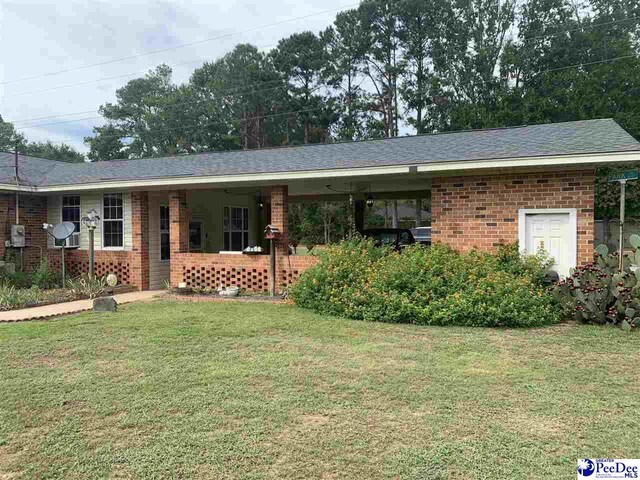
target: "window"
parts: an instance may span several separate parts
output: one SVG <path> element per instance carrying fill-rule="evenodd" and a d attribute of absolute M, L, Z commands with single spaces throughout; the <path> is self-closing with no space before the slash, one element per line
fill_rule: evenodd
<path fill-rule="evenodd" d="M 249 219 L 248 208 L 236 207 L 224 207 L 224 251 L 241 251 L 248 247 L 249 225 Z"/>
<path fill-rule="evenodd" d="M 160 206 L 160 222 L 159 226 L 160 236 L 160 261 L 170 260 L 170 225 L 169 206 Z"/>
<path fill-rule="evenodd" d="M 189 246 L 190 252 L 200 252 L 202 249 L 202 225 L 200 221 L 195 221 L 189 223 Z"/>
<path fill-rule="evenodd" d="M 75 226 L 75 231 L 70 237 L 66 239 L 65 244 L 66 247 L 78 247 L 80 243 L 80 196 L 76 195 L 62 196 L 61 210 L 62 220 L 64 222 L 72 222 Z"/>
<path fill-rule="evenodd" d="M 123 195 L 119 193 L 114 193 L 110 194 L 105 194 L 103 198 L 103 248 L 122 248 L 124 245 L 124 218 Z"/>

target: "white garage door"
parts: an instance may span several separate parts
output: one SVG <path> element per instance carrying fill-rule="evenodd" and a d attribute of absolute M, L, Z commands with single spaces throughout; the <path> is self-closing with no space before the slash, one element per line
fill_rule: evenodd
<path fill-rule="evenodd" d="M 567 276 L 571 267 L 575 266 L 575 255 L 572 248 L 572 244 L 575 240 L 576 232 L 572 231 L 570 219 L 570 215 L 562 213 L 544 214 L 527 214 L 525 217 L 525 248 L 526 252 L 532 254 L 537 253 L 541 247 L 555 260 L 555 264 L 553 268 L 560 276 Z"/>

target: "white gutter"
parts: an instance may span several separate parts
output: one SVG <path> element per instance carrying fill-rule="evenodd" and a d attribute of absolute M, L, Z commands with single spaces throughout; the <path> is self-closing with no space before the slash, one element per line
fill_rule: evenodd
<path fill-rule="evenodd" d="M 28 186 L 18 187 L 14 184 L 0 184 L 0 191 L 22 191 L 36 193 L 43 193 L 69 191 L 81 191 L 101 189 L 138 189 L 148 187 L 165 187 L 214 184 L 240 184 L 261 182 L 267 184 L 298 180 L 327 179 L 407 174 L 412 173 L 427 173 L 432 174 L 452 172 L 467 172 L 494 169 L 508 169 L 552 166 L 559 167 L 596 167 L 602 164 L 640 162 L 640 151 L 632 152 L 616 152 L 601 154 L 591 154 L 501 159 L 491 159 L 472 161 L 448 161 L 423 164 L 418 163 L 395 166 L 367 167 L 356 167 L 340 169 L 244 174 L 200 176 L 165 177 L 131 180 L 105 180 L 91 183 L 54 185 L 40 187 Z"/>

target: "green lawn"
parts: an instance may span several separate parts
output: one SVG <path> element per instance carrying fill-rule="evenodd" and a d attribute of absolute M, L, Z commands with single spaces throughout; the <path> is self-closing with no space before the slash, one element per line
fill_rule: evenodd
<path fill-rule="evenodd" d="M 493 479 L 574 478 L 577 457 L 640 458 L 640 344 L 638 334 L 600 327 L 565 325 L 536 330 L 501 330 L 421 327 L 357 322 L 324 317 L 289 306 L 254 303 L 202 303 L 159 302 L 124 306 L 118 314 L 83 314 L 47 322 L 0 325 L 0 478 L 134 478 L 365 479 Z"/>

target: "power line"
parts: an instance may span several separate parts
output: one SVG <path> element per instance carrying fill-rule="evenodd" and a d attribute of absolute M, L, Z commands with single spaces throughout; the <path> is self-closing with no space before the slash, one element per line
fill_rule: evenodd
<path fill-rule="evenodd" d="M 71 84 L 62 85 L 54 87 L 39 90 L 35 90 L 13 93 L 0 97 L 2 99 L 39 93 L 48 92 L 56 90 L 80 86 L 112 80 L 146 73 L 150 70 L 148 69 L 115 76 L 107 77 Z M 191 64 L 202 62 L 202 60 L 195 60 L 193 61 L 185 62 L 168 66 L 172 68 L 179 67 Z"/>
<path fill-rule="evenodd" d="M 31 125 L 23 127 L 16 128 L 16 130 L 22 130 L 39 127 L 55 125 L 69 123 L 102 118 L 102 116 L 93 116 L 91 117 L 87 117 L 65 121 Z M 208 103 L 212 101 L 211 99 L 203 99 L 177 103 L 161 106 L 164 108 L 174 108 L 180 106 L 191 104 Z M 240 92 L 235 94 L 226 94 L 225 97 L 254 93 L 260 93 L 283 88 L 284 85 L 278 85 L 278 86 L 260 90 L 252 90 L 244 92 Z"/>
<path fill-rule="evenodd" d="M 628 55 L 597 61 L 580 63 L 552 69 L 545 70 L 538 72 L 534 75 L 577 67 L 611 62 L 623 59 L 634 58 L 638 57 L 635 55 Z M 185 129 L 189 129 L 217 125 L 226 125 L 231 122 L 212 122 L 214 123 L 197 124 L 165 129 L 155 129 L 151 131 L 152 133 Z M 319 107 L 317 108 L 307 109 L 253 117 L 250 120 L 275 117 L 285 115 L 321 110 L 325 107 Z M 84 140 L 66 140 L 62 141 L 56 141 L 50 143 L 65 143 L 84 142 Z M 113 137 L 116 138 L 134 138 L 130 136 L 124 137 Z M 90 117 L 86 119 L 101 118 L 103 117 Z M 50 125 L 48 123 L 43 125 L 35 125 L 38 126 Z M 81 122 L 82 119 L 76 120 Z M 60 123 L 68 123 L 66 122 L 57 122 Z M 274 88 L 281 88 L 279 86 Z"/>
<path fill-rule="evenodd" d="M 80 70 L 119 62 L 144 56 L 156 54 L 192 46 L 226 38 L 241 34 L 253 32 L 307 18 L 359 5 L 356 3 L 326 10 L 289 19 L 243 30 L 229 33 L 192 42 L 165 48 L 122 57 L 101 62 L 65 69 L 27 77 L 0 82 L 0 85 L 4 85 L 14 83 L 46 77 Z"/>
<path fill-rule="evenodd" d="M 14 127 L 18 130 L 24 130 L 32 128 L 70 123 L 94 119 L 104 118 L 101 115 L 97 116 L 87 117 L 64 121 L 30 125 L 22 127 Z M 231 97 L 248 94 L 254 94 L 285 88 L 287 84 L 277 85 L 277 86 L 259 90 L 248 90 L 243 92 L 239 92 L 226 94 L 225 91 L 215 91 L 215 94 L 219 94 L 224 97 Z M 206 103 L 211 102 L 211 99 L 201 99 L 199 100 L 194 100 L 165 105 L 158 105 L 158 107 L 167 108 L 173 108 L 184 105 Z M 268 84 L 278 82 L 282 82 L 281 78 L 276 80 L 255 84 L 253 85 Z"/>
<path fill-rule="evenodd" d="M 57 115 L 52 115 L 40 117 L 36 117 L 17 120 L 7 120 L 7 122 L 12 123 L 22 123 L 36 120 L 40 120 L 54 118 L 84 114 L 93 113 L 97 110 L 87 110 L 85 111 L 80 111 Z M 246 87 L 250 87 L 260 85 L 267 85 L 276 82 L 282 82 L 282 79 L 276 79 L 276 80 L 261 82 L 257 82 L 249 85 Z M 234 91 L 237 89 L 235 88 L 231 90 L 227 89 L 216 90 L 216 93 L 223 93 L 229 91 Z M 18 128 L 27 128 L 31 127 L 31 125 L 23 127 L 15 127 Z M 98 118 L 97 116 L 92 118 Z M 62 123 L 67 123 L 65 122 L 59 122 Z"/>
<path fill-rule="evenodd" d="M 639 57 L 635 54 L 627 55 L 596 61 L 580 63 L 556 68 L 548 69 L 537 72 L 532 75 L 535 76 L 545 73 L 554 72 L 576 67 L 587 66 L 606 63 L 612 62 L 624 59 L 637 58 Z"/>
<path fill-rule="evenodd" d="M 107 77 L 102 77 L 97 79 L 43 89 L 20 92 L 4 95 L 0 99 L 3 99 L 33 94 L 42 93 L 53 91 L 60 89 L 75 87 L 112 80 L 145 73 L 150 70 L 147 69 L 120 75 Z M 532 41 L 538 39 L 556 36 L 565 33 L 570 33 L 575 31 L 579 31 L 628 21 L 640 19 L 640 17 L 631 17 L 623 19 L 615 20 L 598 24 L 588 25 L 572 29 L 559 31 L 522 39 L 526 42 Z M 168 67 L 178 67 L 199 62 L 203 60 L 197 60 L 193 61 L 178 63 Z M 276 45 L 272 45 L 257 47 L 259 49 L 270 48 Z M 431 56 L 432 61 L 445 56 Z M 468 42 L 464 45 L 460 44 L 460 46 L 467 46 Z"/>
<path fill-rule="evenodd" d="M 597 61 L 574 64 L 562 67 L 544 70 L 534 73 L 533 76 L 539 75 L 543 73 L 547 73 L 576 67 L 607 63 L 623 59 L 636 58 L 634 54 Z M 99 119 L 104 117 L 98 116 L 87 117 L 59 122 L 53 122 L 41 124 L 29 125 L 22 127 L 15 127 L 17 131 L 33 128 L 85 121 L 95 119 Z M 267 91 L 275 90 L 281 88 L 286 88 L 286 84 L 270 88 L 258 90 L 248 90 L 244 92 L 240 92 L 228 94 L 223 93 L 226 91 L 215 91 L 214 94 L 221 94 L 226 97 L 240 95 L 261 93 Z M 180 106 L 191 104 L 198 104 L 213 101 L 210 99 L 203 99 L 172 104 L 161 106 L 164 108 L 174 108 Z M 59 116 L 66 116 L 93 112 L 94 110 L 86 111 L 67 114 Z M 257 83 L 253 85 L 266 84 L 283 81 L 280 79 L 271 81 Z M 49 116 L 32 119 L 34 120 L 52 118 L 57 118 L 57 116 Z M 22 121 L 28 121 L 28 119 Z"/>
<path fill-rule="evenodd" d="M 81 86 L 92 83 L 98 83 L 103 80 L 108 80 L 126 77 L 148 72 L 149 69 L 111 77 L 105 77 L 85 82 L 80 82 L 75 84 L 71 84 L 39 90 L 15 93 L 17 94 L 4 95 L 3 99 L 8 97 L 25 95 L 35 93 L 47 92 L 63 88 L 68 88 L 76 86 Z M 640 19 L 640 17 L 636 16 L 623 19 L 599 23 L 566 30 L 559 31 L 533 37 L 525 38 L 524 41 L 529 41 L 542 38 L 551 37 L 566 33 L 619 23 L 627 21 Z M 85 111 L 39 117 L 16 120 L 8 120 L 13 123 L 54 118 L 91 113 L 96 110 Z M 198 62 L 202 60 L 196 60 L 172 65 L 169 67 L 177 67 Z M 434 61 L 440 58 L 446 58 L 443 54 L 442 56 L 430 56 L 431 60 Z M 256 47 L 260 49 L 273 47 L 274 45 Z M 84 118 L 72 121 L 82 121 L 90 118 Z M 61 123 L 70 123 L 68 122 L 58 122 Z M 96 119 L 101 117 L 92 117 Z M 21 128 L 30 128 L 30 126 Z"/>
<path fill-rule="evenodd" d="M 60 89 L 82 86 L 89 84 L 97 83 L 99 84 L 105 81 L 148 73 L 151 69 L 144 70 L 138 70 L 138 71 L 120 75 L 108 77 L 103 77 L 88 81 L 58 86 L 45 89 L 14 93 L 0 97 L 2 99 L 39 93 L 48 92 Z M 204 61 L 200 59 L 187 62 L 184 62 L 167 66 L 171 68 L 179 67 L 196 63 L 202 62 Z M 255 47 L 258 49 L 270 48 L 276 45 L 272 44 L 271 45 Z M 160 64 L 155 67 L 156 68 L 165 64 Z M 223 57 L 221 56 L 214 60 L 218 60 Z"/>
<path fill-rule="evenodd" d="M 640 19 L 640 16 L 633 17 L 605 22 L 597 24 L 592 24 L 574 28 L 536 36 L 522 38 L 526 42 L 543 38 L 557 36 L 566 33 L 572 33 L 578 31 L 582 31 L 603 26 L 610 25 L 627 21 Z"/>
<path fill-rule="evenodd" d="M 162 129 L 157 129 L 149 130 L 148 133 L 152 133 L 177 130 L 197 128 L 218 125 L 227 125 L 232 122 L 224 121 L 219 121 L 210 123 L 198 124 Z M 303 113 L 325 109 L 324 105 L 323 107 L 318 107 L 307 109 L 298 110 L 265 115 L 252 117 L 246 120 L 253 120 L 269 118 L 293 114 Z M 69 139 L 71 140 L 51 141 L 51 143 L 73 143 L 84 142 L 84 140 L 77 140 Z M 132 136 L 114 136 L 110 138 L 135 138 Z"/>

